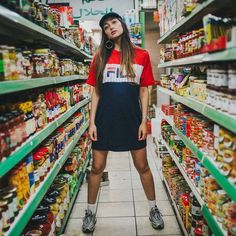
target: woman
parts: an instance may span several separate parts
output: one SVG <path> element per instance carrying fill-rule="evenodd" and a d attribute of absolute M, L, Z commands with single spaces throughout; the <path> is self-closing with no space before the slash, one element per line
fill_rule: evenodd
<path fill-rule="evenodd" d="M 132 158 L 135 166 L 140 175 L 141 181 L 150 206 L 150 214 L 149 218 L 154 229 L 164 229 L 164 223 L 160 213 L 156 205 L 154 183 L 152 175 L 147 160 L 146 146 L 147 128 L 148 96 L 148 86 L 153 84 L 154 80 L 151 68 L 150 60 L 148 52 L 140 48 L 136 47 L 131 43 L 128 30 L 126 25 L 118 14 L 114 13 L 108 13 L 101 18 L 99 24 L 102 29 L 102 40 L 99 48 L 92 63 L 87 83 L 95 87 L 92 94 L 89 134 L 92 141 L 93 159 L 88 188 L 88 205 L 83 222 L 82 229 L 84 233 L 90 233 L 94 231 L 96 222 L 96 200 L 102 174 L 105 167 L 108 151 L 131 151 Z"/>

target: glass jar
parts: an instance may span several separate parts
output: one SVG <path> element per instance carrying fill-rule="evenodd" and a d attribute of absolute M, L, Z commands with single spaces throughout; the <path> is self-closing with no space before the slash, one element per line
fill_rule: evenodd
<path fill-rule="evenodd" d="M 43 236 L 43 232 L 40 230 L 28 230 L 30 231 L 25 231 L 27 232 L 23 235 L 26 236 Z"/>
<path fill-rule="evenodd" d="M 10 224 L 11 223 L 13 222 L 15 218 L 14 209 L 13 194 L 11 193 L 7 193 L 9 194 L 3 194 L 5 195 L 1 196 L 1 201 L 7 201 L 8 205 L 9 217 Z"/>
<path fill-rule="evenodd" d="M 14 216 L 16 217 L 19 213 L 18 205 L 17 200 L 17 188 L 12 186 L 10 186 L 5 188 L 4 187 L 3 192 L 12 194 L 13 202 L 13 206 Z"/>
<path fill-rule="evenodd" d="M 6 117 L 2 116 L 0 116 L 0 135 L 1 145 L 0 156 L 0 160 L 5 157 L 9 156 L 11 152 L 11 139 L 9 129 L 9 122 Z"/>
<path fill-rule="evenodd" d="M 0 236 L 3 236 L 3 219 L 1 209 L 0 210 Z"/>
<path fill-rule="evenodd" d="M 38 215 L 40 214 L 35 214 L 31 219 L 30 223 L 30 227 L 33 229 L 39 230 L 42 231 L 43 236 L 44 235 L 50 235 L 51 230 L 51 226 L 49 222 L 48 221 L 47 216 L 42 214 Z"/>
<path fill-rule="evenodd" d="M 26 79 L 30 79 L 32 78 L 33 70 L 32 56 L 32 52 L 28 50 L 24 50 L 26 51 L 22 51 L 23 57 L 24 58 L 23 61 L 23 72 L 24 76 Z"/>
<path fill-rule="evenodd" d="M 32 78 L 36 78 L 45 77 L 49 76 L 50 72 L 49 63 L 49 54 L 50 50 L 48 49 L 38 49 L 34 51 L 32 56 L 33 68 L 33 73 Z"/>
<path fill-rule="evenodd" d="M 45 160 L 43 154 L 44 153 L 41 153 L 37 151 L 38 152 L 33 153 L 34 169 L 35 170 L 37 170 L 39 178 L 39 180 L 41 183 L 44 179 L 45 175 L 45 171 L 44 164 Z"/>
<path fill-rule="evenodd" d="M 0 201 L 0 208 L 2 213 L 3 225 L 3 232 L 5 232 L 9 230 L 10 226 L 10 218 L 9 213 L 8 202 L 6 201 Z"/>

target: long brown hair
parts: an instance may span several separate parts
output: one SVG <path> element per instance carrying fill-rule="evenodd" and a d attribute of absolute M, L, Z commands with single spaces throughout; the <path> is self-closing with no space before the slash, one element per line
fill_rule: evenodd
<path fill-rule="evenodd" d="M 119 37 L 121 37 L 121 74 L 126 73 L 127 77 L 132 81 L 135 77 L 135 73 L 133 68 L 134 50 L 135 47 L 131 41 L 129 36 L 129 32 L 127 26 L 123 21 L 118 19 L 120 21 L 123 28 L 123 34 Z M 103 73 L 107 62 L 110 56 L 113 49 L 107 49 L 105 46 L 106 41 L 107 43 L 108 38 L 106 35 L 104 30 L 102 28 L 102 37 L 101 42 L 95 57 L 96 82 L 97 86 L 98 92 L 102 92 L 101 91 L 103 80 Z"/>

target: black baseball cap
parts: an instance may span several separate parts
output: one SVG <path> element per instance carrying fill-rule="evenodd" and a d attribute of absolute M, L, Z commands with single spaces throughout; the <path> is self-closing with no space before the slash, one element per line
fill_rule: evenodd
<path fill-rule="evenodd" d="M 116 18 L 120 20 L 122 20 L 122 17 L 118 14 L 114 12 L 111 12 L 106 14 L 100 19 L 99 24 L 101 28 L 102 28 L 104 24 L 105 20 L 107 20 L 109 18 Z"/>

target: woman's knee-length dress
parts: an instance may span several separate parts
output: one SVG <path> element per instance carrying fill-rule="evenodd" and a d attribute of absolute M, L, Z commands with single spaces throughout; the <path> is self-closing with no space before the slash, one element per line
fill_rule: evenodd
<path fill-rule="evenodd" d="M 95 119 L 95 124 L 97 128 L 97 132 L 98 140 L 92 142 L 92 149 L 112 151 L 127 151 L 140 149 L 146 147 L 146 140 L 138 141 L 138 130 L 142 119 L 142 115 L 139 94 L 139 90 L 140 86 L 147 86 L 152 85 L 154 81 L 149 55 L 147 51 L 140 48 L 135 48 L 135 56 L 133 65 L 136 75 L 135 82 L 130 82 L 126 76 L 122 76 L 120 72 L 121 52 L 114 49 L 113 50 L 104 70 L 102 90 L 98 104 Z M 93 86 L 96 86 L 96 78 L 94 62 L 93 60 L 90 70 L 87 83 Z"/>

